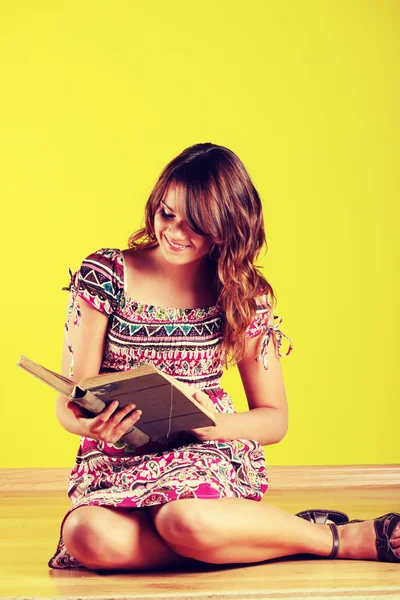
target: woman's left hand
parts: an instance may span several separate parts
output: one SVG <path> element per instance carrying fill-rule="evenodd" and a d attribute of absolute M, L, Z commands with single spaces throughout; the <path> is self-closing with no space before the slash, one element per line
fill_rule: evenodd
<path fill-rule="evenodd" d="M 216 426 L 212 426 L 193 429 L 189 429 L 188 431 L 194 434 L 199 440 L 203 441 L 207 441 L 212 440 L 221 439 L 220 431 L 221 427 L 221 422 L 223 419 L 223 415 L 217 412 L 214 404 L 210 398 L 205 392 L 198 390 L 193 395 L 194 399 L 205 408 L 209 412 L 214 416 L 216 422 Z"/>

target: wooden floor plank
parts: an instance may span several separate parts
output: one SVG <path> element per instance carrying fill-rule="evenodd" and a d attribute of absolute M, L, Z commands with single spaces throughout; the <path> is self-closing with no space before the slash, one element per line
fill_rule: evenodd
<path fill-rule="evenodd" d="M 187 600 L 288 599 L 325 599 L 354 598 L 358 600 L 369 598 L 400 598 L 400 564 L 354 561 L 336 561 L 296 559 L 284 559 L 252 565 L 203 565 L 186 571 L 101 575 L 85 570 L 49 570 L 46 563 L 54 551 L 58 538 L 60 522 L 69 505 L 64 493 L 60 491 L 44 492 L 8 491 L 3 488 L 0 505 L 0 598 L 42 598 L 102 600 L 154 600 L 183 598 Z M 265 501 L 293 512 L 309 508 L 329 508 L 343 510 L 353 518 L 371 518 L 399 508 L 399 485 L 376 487 L 370 485 L 365 487 L 320 487 L 293 489 L 273 489 L 266 494 Z"/>

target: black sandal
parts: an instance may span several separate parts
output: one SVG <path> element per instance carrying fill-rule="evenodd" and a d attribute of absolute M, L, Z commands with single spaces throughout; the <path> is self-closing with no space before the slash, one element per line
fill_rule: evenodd
<path fill-rule="evenodd" d="M 377 561 L 386 562 L 400 563 L 400 557 L 394 551 L 390 544 L 390 539 L 393 533 L 400 521 L 400 513 L 389 513 L 374 520 L 374 525 L 376 537 Z M 339 538 L 337 525 L 346 524 L 345 522 L 336 524 L 332 522 L 328 524 L 331 530 L 333 539 L 333 544 L 331 554 L 326 558 L 331 559 L 336 558 L 339 550 Z M 304 511 L 304 513 L 299 513 L 298 516 L 305 514 L 309 517 L 309 513 L 317 512 L 331 514 L 330 511 Z M 364 522 L 361 520 L 347 521 L 353 523 Z M 302 517 L 309 521 L 316 522 L 310 518 Z M 325 519 L 334 520 L 327 516 Z M 345 513 L 338 513 L 343 515 Z"/>
<path fill-rule="evenodd" d="M 349 518 L 347 514 L 339 511 L 334 511 L 319 509 L 311 509 L 295 514 L 298 516 L 306 520 L 314 523 L 326 525 L 328 520 L 333 522 L 334 524 L 339 525 L 344 524 L 349 522 Z"/>

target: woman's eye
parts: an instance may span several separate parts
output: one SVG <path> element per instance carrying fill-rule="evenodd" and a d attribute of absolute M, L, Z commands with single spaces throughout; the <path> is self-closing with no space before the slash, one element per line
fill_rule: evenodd
<path fill-rule="evenodd" d="M 171 214 L 172 213 L 167 213 L 163 207 L 161 210 L 161 214 L 163 218 L 168 219 L 173 219 L 175 215 Z"/>

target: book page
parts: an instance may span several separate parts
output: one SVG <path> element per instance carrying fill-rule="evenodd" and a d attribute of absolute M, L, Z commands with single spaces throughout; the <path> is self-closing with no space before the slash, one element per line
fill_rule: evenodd
<path fill-rule="evenodd" d="M 23 369 L 48 385 L 61 394 L 71 399 L 75 385 L 72 381 L 61 375 L 43 367 L 32 360 L 22 355 L 17 365 Z"/>
<path fill-rule="evenodd" d="M 109 373 L 104 373 L 81 380 L 78 384 L 82 389 L 90 389 L 111 383 L 125 380 L 126 379 L 131 379 L 157 373 L 165 374 L 158 370 L 152 365 L 150 364 L 124 371 L 117 371 Z"/>

